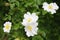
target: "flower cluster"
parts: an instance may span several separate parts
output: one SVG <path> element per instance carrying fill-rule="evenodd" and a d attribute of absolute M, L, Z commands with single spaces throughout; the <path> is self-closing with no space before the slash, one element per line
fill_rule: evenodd
<path fill-rule="evenodd" d="M 28 13 L 24 14 L 24 18 L 22 24 L 24 26 L 26 26 L 24 28 L 27 36 L 29 37 L 32 36 L 37 35 L 38 27 L 37 28 L 38 24 L 38 21 L 37 23 L 38 17 L 35 12 L 34 14 L 33 12 L 32 15 L 30 12 L 26 12 Z M 52 3 L 48 4 L 47 2 L 44 2 L 42 8 L 48 12 L 49 12 L 53 13 L 52 14 L 57 12 L 55 11 L 59 9 L 59 8 L 57 4 L 56 3 Z M 4 32 L 5 32 L 9 33 L 11 29 L 12 23 L 8 21 L 9 22 L 5 22 L 4 25 L 4 29 L 3 27 Z M 17 38 L 16 40 L 18 40 Z"/>
<path fill-rule="evenodd" d="M 56 13 L 56 10 L 60 9 L 59 8 L 57 4 L 56 3 L 52 3 L 48 4 L 47 2 L 44 2 L 43 5 L 42 9 L 43 7 L 45 11 L 46 10 L 48 12 L 50 12 L 53 13 L 51 14 Z"/>
<path fill-rule="evenodd" d="M 24 14 L 24 18 L 22 24 L 26 27 L 24 28 L 26 33 L 26 34 L 28 37 L 33 36 L 37 34 L 38 26 L 37 28 L 38 24 L 37 22 L 38 18 L 39 17 L 35 14 L 37 13 L 32 13 L 32 14 L 29 12 L 26 13 L 28 14 Z"/>

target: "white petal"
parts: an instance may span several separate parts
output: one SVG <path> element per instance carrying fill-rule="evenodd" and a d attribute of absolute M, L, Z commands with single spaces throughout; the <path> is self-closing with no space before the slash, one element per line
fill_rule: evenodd
<path fill-rule="evenodd" d="M 48 5 L 48 3 L 46 2 L 44 2 L 42 8 L 44 8 L 44 10 L 46 10 Z"/>
<path fill-rule="evenodd" d="M 32 13 L 33 21 L 37 22 L 36 21 L 38 20 L 38 15 L 37 17 L 36 13 Z"/>
<path fill-rule="evenodd" d="M 22 25 L 26 26 L 27 24 L 26 19 L 23 19 Z"/>
<path fill-rule="evenodd" d="M 29 37 L 30 37 L 30 33 L 28 32 L 25 34 Z"/>
<path fill-rule="evenodd" d="M 9 22 L 5 22 L 4 25 L 4 26 L 9 25 L 10 27 L 12 23 L 8 21 Z"/>
<path fill-rule="evenodd" d="M 27 12 L 28 15 L 30 15 L 30 12 Z"/>
<path fill-rule="evenodd" d="M 28 14 L 24 14 L 24 18 L 28 18 L 29 17 Z"/>
<path fill-rule="evenodd" d="M 48 5 L 48 3 L 46 2 L 44 2 L 43 5 Z"/>
<path fill-rule="evenodd" d="M 36 27 L 32 30 L 34 34 L 37 34 L 38 28 Z"/>
<path fill-rule="evenodd" d="M 56 13 L 56 10 L 51 10 L 51 12 L 52 14 Z"/>
<path fill-rule="evenodd" d="M 55 3 L 53 3 L 55 9 L 58 10 L 59 8 L 59 6 Z"/>
<path fill-rule="evenodd" d="M 7 29 L 3 28 L 4 32 L 10 33 L 9 32 L 11 31 L 9 30 L 5 30 Z"/>

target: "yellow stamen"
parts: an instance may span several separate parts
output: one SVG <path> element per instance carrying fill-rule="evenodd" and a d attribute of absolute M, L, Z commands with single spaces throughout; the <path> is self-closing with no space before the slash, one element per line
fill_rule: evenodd
<path fill-rule="evenodd" d="M 28 18 L 27 21 L 30 22 L 33 20 L 30 18 Z"/>
<path fill-rule="evenodd" d="M 4 27 L 8 30 L 9 29 L 9 25 L 7 25 Z"/>
<path fill-rule="evenodd" d="M 51 5 L 49 5 L 48 8 L 51 9 L 54 7 Z"/>
<path fill-rule="evenodd" d="M 30 32 L 32 30 L 32 26 L 29 26 L 27 27 Z"/>

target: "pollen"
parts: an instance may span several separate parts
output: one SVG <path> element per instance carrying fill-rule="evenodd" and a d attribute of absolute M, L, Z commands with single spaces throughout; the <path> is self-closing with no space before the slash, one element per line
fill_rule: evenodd
<path fill-rule="evenodd" d="M 27 21 L 30 22 L 33 20 L 30 18 L 28 18 Z"/>
<path fill-rule="evenodd" d="M 49 5 L 48 8 L 51 9 L 54 7 L 51 5 Z"/>
<path fill-rule="evenodd" d="M 32 26 L 29 26 L 27 27 L 30 32 L 32 30 Z"/>
<path fill-rule="evenodd" d="M 9 29 L 9 25 L 7 25 L 4 27 L 8 30 Z"/>

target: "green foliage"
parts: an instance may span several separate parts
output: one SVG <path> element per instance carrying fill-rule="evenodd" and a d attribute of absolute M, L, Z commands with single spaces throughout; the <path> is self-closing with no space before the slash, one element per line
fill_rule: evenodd
<path fill-rule="evenodd" d="M 60 40 L 60 30 L 59 32 L 60 28 L 60 16 L 59 9 L 56 14 L 52 14 L 47 12 L 42 9 L 42 6 L 43 2 L 48 2 L 49 3 L 54 1 L 50 0 L 4 0 L 6 1 L 2 0 L 0 2 L 0 40 L 17 40 L 15 39 L 22 40 Z M 24 27 L 21 23 L 23 19 L 23 15 L 27 12 L 28 12 L 28 11 L 32 13 L 33 12 L 37 13 L 37 14 L 39 17 L 38 24 L 39 22 L 38 29 L 39 27 L 38 34 L 32 37 L 27 37 L 25 31 L 24 32 Z M 3 32 L 3 26 L 4 22 L 6 22 L 7 21 L 11 21 L 13 23 L 11 31 L 9 34 Z M 6 5 L 6 3 L 7 3 L 7 4 Z"/>

